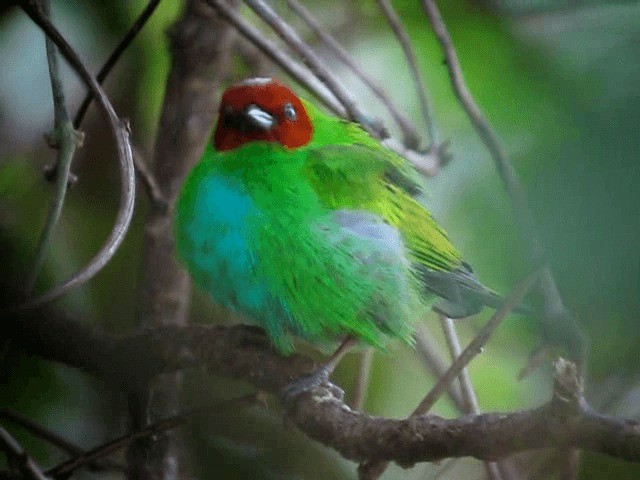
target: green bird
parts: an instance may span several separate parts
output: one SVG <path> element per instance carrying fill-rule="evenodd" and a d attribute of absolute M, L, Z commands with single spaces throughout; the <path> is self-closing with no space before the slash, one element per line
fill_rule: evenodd
<path fill-rule="evenodd" d="M 415 325 L 432 306 L 452 318 L 466 317 L 478 312 L 485 304 L 495 308 L 502 303 L 500 297 L 480 284 L 442 229 L 416 197 L 422 190 L 422 179 L 409 162 L 375 140 L 358 125 L 327 114 L 297 96 L 287 87 L 271 79 L 256 78 L 244 81 L 227 89 L 222 98 L 214 138 L 187 179 L 176 207 L 175 230 L 177 251 L 197 285 L 208 291 L 214 301 L 260 324 L 281 353 L 291 353 L 293 336 L 324 347 L 346 339 L 340 352 L 357 341 L 383 349 L 388 338 L 399 338 L 410 343 Z"/>

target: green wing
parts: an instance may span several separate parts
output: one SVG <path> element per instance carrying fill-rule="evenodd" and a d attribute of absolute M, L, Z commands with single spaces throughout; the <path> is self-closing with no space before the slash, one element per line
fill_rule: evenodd
<path fill-rule="evenodd" d="M 495 308 L 499 307 L 503 300 L 491 290 L 483 286 L 475 277 L 469 265 L 465 263 L 442 229 L 436 222 L 425 207 L 414 198 L 415 193 L 420 191 L 420 178 L 406 160 L 380 146 L 358 129 L 356 143 L 310 148 L 306 165 L 306 173 L 317 194 L 325 206 L 334 209 L 364 210 L 377 215 L 385 222 L 398 230 L 409 253 L 409 257 L 426 291 L 443 299 L 433 308 L 452 318 L 463 318 L 478 313 L 485 305 Z"/>
<path fill-rule="evenodd" d="M 398 229 L 410 254 L 410 260 L 418 266 L 435 271 L 453 271 L 462 265 L 461 257 L 444 232 L 425 208 L 412 197 L 421 190 L 421 179 L 412 167 L 401 157 L 379 145 L 357 143 L 349 145 L 334 145 L 309 148 L 305 172 L 323 204 L 330 209 L 342 209 L 365 210 L 380 216 L 384 221 Z"/>

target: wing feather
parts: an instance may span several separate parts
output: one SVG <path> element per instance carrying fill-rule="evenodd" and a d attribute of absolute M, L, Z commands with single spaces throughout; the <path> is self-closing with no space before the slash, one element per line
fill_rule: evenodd
<path fill-rule="evenodd" d="M 324 205 L 333 209 L 345 209 L 364 210 L 380 216 L 386 222 L 399 230 L 412 260 L 419 266 L 438 271 L 449 271 L 461 266 L 461 257 L 443 230 L 436 222 L 425 207 L 418 202 L 411 194 L 421 189 L 420 177 L 406 161 L 394 153 L 378 145 L 374 147 L 357 143 L 352 145 L 333 145 L 310 149 L 307 156 L 306 174 Z"/>

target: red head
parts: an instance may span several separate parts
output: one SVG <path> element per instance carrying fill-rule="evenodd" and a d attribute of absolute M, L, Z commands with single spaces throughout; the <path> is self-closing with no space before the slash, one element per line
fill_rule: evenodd
<path fill-rule="evenodd" d="M 246 80 L 227 89 L 224 93 L 220 105 L 218 122 L 214 136 L 214 145 L 217 151 L 231 150 L 247 142 L 260 141 L 277 142 L 288 148 L 295 148 L 306 144 L 311 140 L 313 129 L 310 119 L 300 99 L 287 87 L 269 78 L 255 78 Z"/>

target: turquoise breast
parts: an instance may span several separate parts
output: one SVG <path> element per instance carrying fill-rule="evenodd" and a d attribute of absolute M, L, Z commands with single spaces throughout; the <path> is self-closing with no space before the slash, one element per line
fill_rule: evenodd
<path fill-rule="evenodd" d="M 256 258 L 252 235 L 251 226 L 260 221 L 260 212 L 251 199 L 238 182 L 218 176 L 210 176 L 199 179 L 193 201 L 189 209 L 193 214 L 182 226 L 183 231 L 177 233 L 184 236 L 188 250 L 183 253 L 196 283 L 207 290 L 215 301 L 230 309 L 250 312 L 256 315 L 270 302 L 270 296 L 267 288 L 256 275 Z"/>

